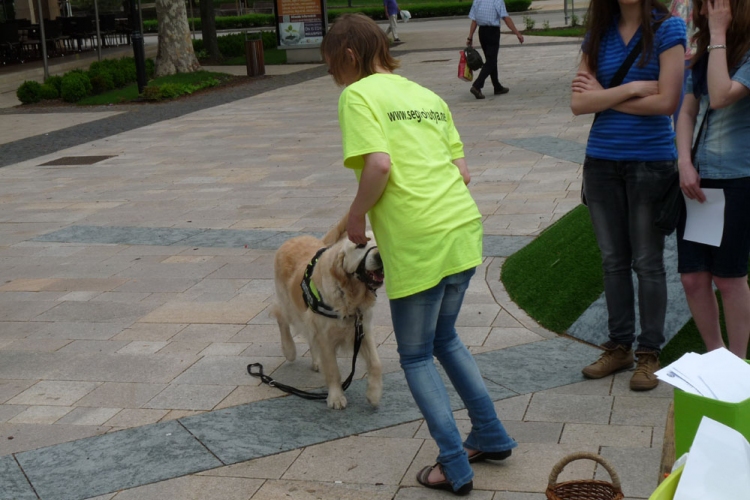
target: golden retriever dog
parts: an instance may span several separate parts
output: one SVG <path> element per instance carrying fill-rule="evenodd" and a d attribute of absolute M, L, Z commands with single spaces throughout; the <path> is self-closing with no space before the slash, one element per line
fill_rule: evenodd
<path fill-rule="evenodd" d="M 366 393 L 367 400 L 376 407 L 379 403 L 382 393 L 382 367 L 371 330 L 372 310 L 376 300 L 376 290 L 382 286 L 384 280 L 382 261 L 372 234 L 368 232 L 370 239 L 367 245 L 358 246 L 347 238 L 345 228 L 346 216 L 321 239 L 306 235 L 289 239 L 276 251 L 274 264 L 276 300 L 271 313 L 277 320 L 281 335 L 282 350 L 287 360 L 295 361 L 296 349 L 291 332 L 306 335 L 312 358 L 312 370 L 323 372 L 328 390 L 327 402 L 328 408 L 343 409 L 348 403 L 342 388 L 342 379 L 336 360 L 337 353 L 353 353 L 356 317 L 360 316 L 364 334 L 359 353 L 366 363 L 368 383 Z M 315 312 L 308 305 L 301 285 L 313 258 L 323 248 L 309 279 L 313 295 L 323 303 L 324 312 L 337 317 L 331 317 Z"/>

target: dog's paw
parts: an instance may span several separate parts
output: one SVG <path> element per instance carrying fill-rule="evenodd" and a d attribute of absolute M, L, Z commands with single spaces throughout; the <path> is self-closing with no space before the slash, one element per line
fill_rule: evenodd
<path fill-rule="evenodd" d="M 319 364 L 317 362 L 313 361 L 311 367 L 312 370 L 316 372 L 319 372 L 320 370 Z"/>
<path fill-rule="evenodd" d="M 382 381 L 369 381 L 366 393 L 366 397 L 368 401 L 371 405 L 375 407 L 379 406 L 380 401 L 382 396 Z"/>
<path fill-rule="evenodd" d="M 338 394 L 333 394 L 329 392 L 329 395 L 327 399 L 327 403 L 328 407 L 332 409 L 339 410 L 346 408 L 347 400 L 343 393 L 339 392 Z"/>

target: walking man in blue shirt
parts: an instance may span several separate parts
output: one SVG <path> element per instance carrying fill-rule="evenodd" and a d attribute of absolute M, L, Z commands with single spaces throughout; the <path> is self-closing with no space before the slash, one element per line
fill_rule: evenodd
<path fill-rule="evenodd" d="M 394 43 L 400 43 L 400 40 L 398 36 L 396 31 L 397 17 L 400 10 L 397 4 L 396 0 L 384 0 L 385 13 L 389 21 L 389 26 L 386 31 L 387 35 L 392 33 Z"/>
<path fill-rule="evenodd" d="M 502 20 L 517 37 L 520 43 L 524 43 L 524 37 L 518 30 L 508 14 L 503 0 L 474 0 L 468 17 L 472 20 L 467 45 L 472 46 L 475 31 L 479 26 L 479 39 L 486 61 L 470 90 L 477 99 L 484 99 L 485 97 L 481 90 L 488 75 L 492 82 L 495 95 L 505 94 L 510 90 L 500 84 L 498 77 L 497 59 L 500 45 L 500 21 Z"/>

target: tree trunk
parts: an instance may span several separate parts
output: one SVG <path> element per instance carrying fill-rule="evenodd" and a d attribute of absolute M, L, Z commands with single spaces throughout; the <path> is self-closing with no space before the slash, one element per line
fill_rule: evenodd
<path fill-rule="evenodd" d="M 155 0 L 158 28 L 158 48 L 155 63 L 155 76 L 157 77 L 179 73 L 185 73 L 194 72 L 200 69 L 200 65 L 194 53 L 184 0 Z"/>
<path fill-rule="evenodd" d="M 215 10 L 212 0 L 200 0 L 200 7 L 201 29 L 204 46 L 210 60 L 215 61 L 219 61 L 222 57 L 218 47 L 217 36 L 215 24 Z"/>

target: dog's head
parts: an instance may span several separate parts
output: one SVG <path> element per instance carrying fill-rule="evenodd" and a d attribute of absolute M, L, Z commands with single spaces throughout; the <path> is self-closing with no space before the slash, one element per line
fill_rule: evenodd
<path fill-rule="evenodd" d="M 355 276 L 366 285 L 368 289 L 374 292 L 382 286 L 384 281 L 384 273 L 382 260 L 372 232 L 368 231 L 367 235 L 370 239 L 366 245 L 358 245 L 346 239 L 343 246 L 343 266 L 344 270 L 347 274 Z"/>

